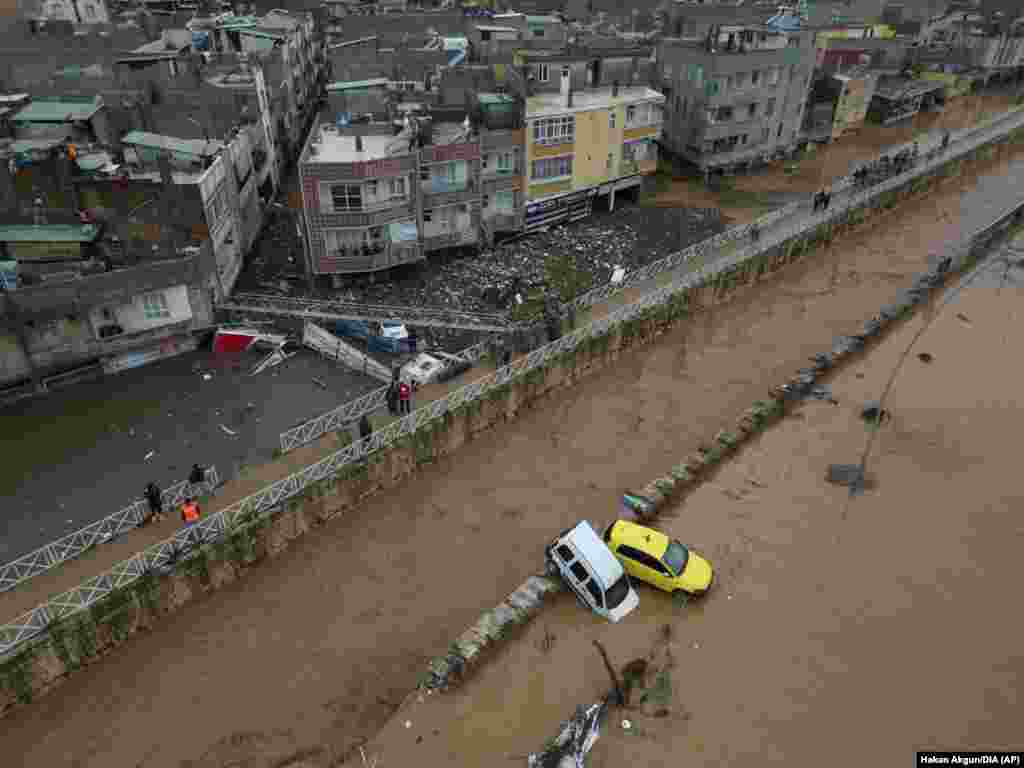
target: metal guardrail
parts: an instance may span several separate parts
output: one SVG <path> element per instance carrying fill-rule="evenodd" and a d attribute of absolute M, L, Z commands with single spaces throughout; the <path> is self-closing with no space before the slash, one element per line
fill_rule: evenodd
<path fill-rule="evenodd" d="M 805 204 L 795 202 L 767 214 L 749 224 L 741 225 L 626 274 L 620 283 L 605 283 L 574 299 L 564 310 L 571 306 L 573 311 L 583 311 L 622 292 L 690 262 L 702 260 L 708 253 L 733 242 L 747 241 L 754 226 L 763 232 L 796 213 Z M 282 433 L 279 438 L 281 451 L 286 453 L 356 421 L 364 414 L 372 413 L 386 406 L 386 388 L 384 387 L 329 411 Z M 989 130 L 1003 121 L 1020 116 L 1022 108 L 1014 108 L 998 115 L 987 123 L 968 127 L 951 135 L 950 152 L 957 143 L 980 131 Z M 484 342 L 461 353 L 468 362 L 475 362 L 486 353 L 488 343 Z M 833 194 L 843 194 L 855 185 L 852 174 L 840 178 L 833 183 Z M 942 143 L 938 136 L 919 143 L 927 155 L 929 143 L 933 152 Z M 912 147 L 914 142 L 910 141 L 902 145 L 891 147 L 882 154 L 892 155 Z M 877 185 L 863 191 L 872 192 L 878 189 Z M 919 164 L 911 173 L 925 166 Z"/>
<path fill-rule="evenodd" d="M 242 313 L 251 313 L 300 318 L 307 320 L 360 320 L 377 321 L 396 320 L 410 325 L 490 332 L 503 332 L 512 325 L 504 315 L 495 313 L 474 313 L 453 309 L 369 304 L 351 301 L 306 299 L 251 293 L 239 293 L 218 305 L 219 309 Z"/>
<path fill-rule="evenodd" d="M 777 234 L 697 269 L 621 308 L 531 352 L 491 374 L 466 385 L 334 453 L 175 534 L 74 589 L 54 597 L 0 629 L 0 656 L 45 631 L 49 623 L 89 608 L 114 590 L 129 585 L 146 572 L 168 569 L 196 544 L 217 541 L 236 526 L 268 513 L 320 481 L 336 475 L 344 467 L 366 460 L 370 455 L 388 447 L 447 414 L 554 361 L 614 327 L 641 315 L 646 310 L 666 303 L 680 291 L 697 286 L 793 236 Z M 848 199 L 846 203 L 807 222 L 803 231 L 810 231 L 825 222 L 841 218 L 852 208 L 860 207 L 869 200 L 899 188 L 911 180 L 977 148 L 999 134 L 990 131 L 970 139 L 956 151 L 951 150 L 940 159 L 935 158 Z M 998 226 L 1023 206 L 1020 201 L 964 241 L 965 254 L 976 240 Z M 1024 126 L 1024 119 L 1018 118 L 1003 133 Z"/>
<path fill-rule="evenodd" d="M 23 556 L 0 567 L 0 592 L 6 592 L 25 582 L 85 553 L 98 544 L 108 542 L 140 526 L 148 513 L 148 503 L 144 500 L 137 500 L 121 510 Z M 187 495 L 200 495 L 211 492 L 220 481 L 215 467 L 209 467 L 206 471 L 206 481 L 198 486 L 192 486 L 187 479 L 176 483 L 163 491 L 162 496 L 165 510 L 180 505 Z"/>

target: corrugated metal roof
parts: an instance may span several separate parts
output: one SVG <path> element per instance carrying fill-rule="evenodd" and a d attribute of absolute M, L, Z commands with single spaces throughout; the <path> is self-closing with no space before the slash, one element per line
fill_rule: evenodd
<path fill-rule="evenodd" d="M 331 83 L 326 86 L 326 90 L 330 92 L 341 92 L 345 91 L 366 89 L 376 87 L 387 87 L 389 80 L 386 78 L 377 78 L 373 79 L 356 81 L 348 81 Z"/>
<path fill-rule="evenodd" d="M 264 39 L 279 40 L 286 40 L 287 34 L 270 32 L 264 30 L 256 29 L 241 28 L 228 31 L 235 31 L 242 35 Z"/>
<path fill-rule="evenodd" d="M 53 225 L 8 225 L 0 226 L 0 242 L 23 242 L 27 243 L 44 242 L 93 242 L 99 234 L 99 227 L 94 224 L 75 224 L 69 225 L 55 224 Z"/>
<path fill-rule="evenodd" d="M 11 150 L 16 153 L 22 153 L 34 151 L 44 151 L 59 146 L 63 143 L 63 139 L 53 138 L 47 139 L 26 139 L 14 141 L 10 146 Z"/>
<path fill-rule="evenodd" d="M 16 122 L 62 122 L 88 120 L 98 112 L 102 105 L 101 101 L 89 99 L 37 99 L 22 108 L 12 119 Z"/>
<path fill-rule="evenodd" d="M 478 101 L 482 104 L 488 105 L 509 104 L 514 104 L 516 100 L 512 97 L 506 94 L 485 94 L 487 93 L 478 95 Z"/>
<path fill-rule="evenodd" d="M 181 139 L 158 134 L 137 131 L 133 131 L 125 135 L 122 139 L 122 143 L 146 148 L 163 149 L 175 153 L 202 156 L 208 156 L 213 155 L 224 147 L 223 143 L 215 140 L 207 141 L 203 139 Z"/>

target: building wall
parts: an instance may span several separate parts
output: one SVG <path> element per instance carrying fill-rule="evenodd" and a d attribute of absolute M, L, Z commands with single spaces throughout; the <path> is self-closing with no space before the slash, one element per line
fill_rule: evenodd
<path fill-rule="evenodd" d="M 575 122 L 576 138 L 576 152 L 573 167 L 572 189 L 576 190 L 602 183 L 615 175 L 621 161 L 622 135 L 622 114 L 617 114 L 616 128 L 610 128 L 609 115 L 613 113 L 623 113 L 623 109 L 613 108 L 577 113 Z M 609 167 L 608 160 L 609 153 L 614 157 Z"/>
<path fill-rule="evenodd" d="M 179 285 L 135 296 L 128 302 L 94 307 L 88 315 L 95 337 L 99 338 L 99 329 L 107 325 L 114 323 L 122 327 L 125 334 L 137 333 L 191 320 L 193 316 L 187 285 Z M 166 306 L 165 316 L 158 316 L 155 311 L 160 305 L 160 301 Z M 147 315 L 147 305 L 151 309 Z"/>

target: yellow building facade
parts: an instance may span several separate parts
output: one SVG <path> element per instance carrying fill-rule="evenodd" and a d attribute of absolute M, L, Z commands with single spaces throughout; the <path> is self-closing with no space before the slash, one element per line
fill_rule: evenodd
<path fill-rule="evenodd" d="M 607 196 L 608 206 L 614 208 L 615 193 L 640 186 L 643 175 L 655 173 L 658 163 L 657 143 L 661 136 L 664 96 L 646 87 L 589 89 L 570 93 L 548 93 L 528 98 L 526 108 L 525 165 L 524 170 L 525 226 L 527 230 L 566 220 L 575 220 L 590 214 L 595 198 Z"/>

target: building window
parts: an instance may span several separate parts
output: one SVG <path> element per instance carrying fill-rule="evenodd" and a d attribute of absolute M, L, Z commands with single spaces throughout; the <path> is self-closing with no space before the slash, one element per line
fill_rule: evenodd
<path fill-rule="evenodd" d="M 613 166 L 613 155 L 614 154 L 610 153 L 607 156 L 607 170 L 610 172 Z"/>
<path fill-rule="evenodd" d="M 506 212 L 513 212 L 515 208 L 515 192 L 511 190 L 502 191 L 496 192 L 494 196 L 494 207 L 497 211 Z"/>
<path fill-rule="evenodd" d="M 766 75 L 766 85 L 773 87 L 778 84 L 780 72 L 778 67 L 773 67 L 768 69 Z"/>
<path fill-rule="evenodd" d="M 359 185 L 332 185 L 330 189 L 333 208 L 334 212 L 340 212 L 361 211 L 363 207 L 361 189 Z"/>
<path fill-rule="evenodd" d="M 545 82 L 545 83 L 549 81 L 549 65 L 545 63 L 537 65 L 536 69 L 537 79 L 540 82 Z"/>
<path fill-rule="evenodd" d="M 747 73 L 737 73 L 735 76 L 735 87 L 738 89 L 742 89 L 746 87 L 747 83 Z"/>
<path fill-rule="evenodd" d="M 574 116 L 569 116 L 536 120 L 534 124 L 534 141 L 538 143 L 553 144 L 574 142 Z"/>
<path fill-rule="evenodd" d="M 765 104 L 765 109 L 764 114 L 767 118 L 773 115 L 775 110 L 776 98 L 772 97 L 767 100 Z"/>
<path fill-rule="evenodd" d="M 742 145 L 746 145 L 748 141 L 749 135 L 747 134 L 742 134 L 740 137 L 740 142 Z"/>
<path fill-rule="evenodd" d="M 783 124 L 780 123 L 778 129 L 777 134 L 777 138 L 781 138 L 783 130 Z"/>
<path fill-rule="evenodd" d="M 751 72 L 751 85 L 755 87 L 759 85 L 761 77 L 761 73 L 758 69 Z"/>
<path fill-rule="evenodd" d="M 533 36 L 536 38 L 543 38 L 544 36 L 544 31 L 542 28 L 538 28 L 533 30 Z"/>
<path fill-rule="evenodd" d="M 794 48 L 799 46 L 799 40 L 796 36 L 791 36 L 788 40 L 788 46 Z"/>
<path fill-rule="evenodd" d="M 752 119 L 756 117 L 757 109 L 757 103 L 752 103 L 748 105 L 748 118 Z"/>
<path fill-rule="evenodd" d="M 734 115 L 734 110 L 732 106 L 724 106 L 710 112 L 713 116 L 711 122 L 716 123 L 733 121 Z"/>
<path fill-rule="evenodd" d="M 632 125 L 636 123 L 637 113 L 637 107 L 634 105 L 628 105 L 626 111 L 626 125 Z"/>
<path fill-rule="evenodd" d="M 513 161 L 511 152 L 497 153 L 497 169 L 498 173 L 511 173 L 513 170 Z"/>
<path fill-rule="evenodd" d="M 533 161 L 532 178 L 537 180 L 544 179 L 554 179 L 571 176 L 572 174 L 572 155 L 550 158 Z"/>
<path fill-rule="evenodd" d="M 424 223 L 431 223 L 433 219 L 433 210 L 429 209 L 425 209 L 423 212 L 423 219 Z"/>
<path fill-rule="evenodd" d="M 406 181 L 404 177 L 399 177 L 395 178 L 389 179 L 388 186 L 389 197 L 393 199 L 398 198 L 404 198 L 406 195 Z"/>
<path fill-rule="evenodd" d="M 142 295 L 141 300 L 144 316 L 146 320 L 157 320 L 170 318 L 171 314 L 167 304 L 166 297 L 162 291 L 158 291 Z"/>
<path fill-rule="evenodd" d="M 616 113 L 614 107 L 609 113 L 609 129 L 616 129 Z"/>
<path fill-rule="evenodd" d="M 95 7 L 91 4 L 86 6 L 86 14 L 88 18 L 93 19 L 97 16 Z"/>

